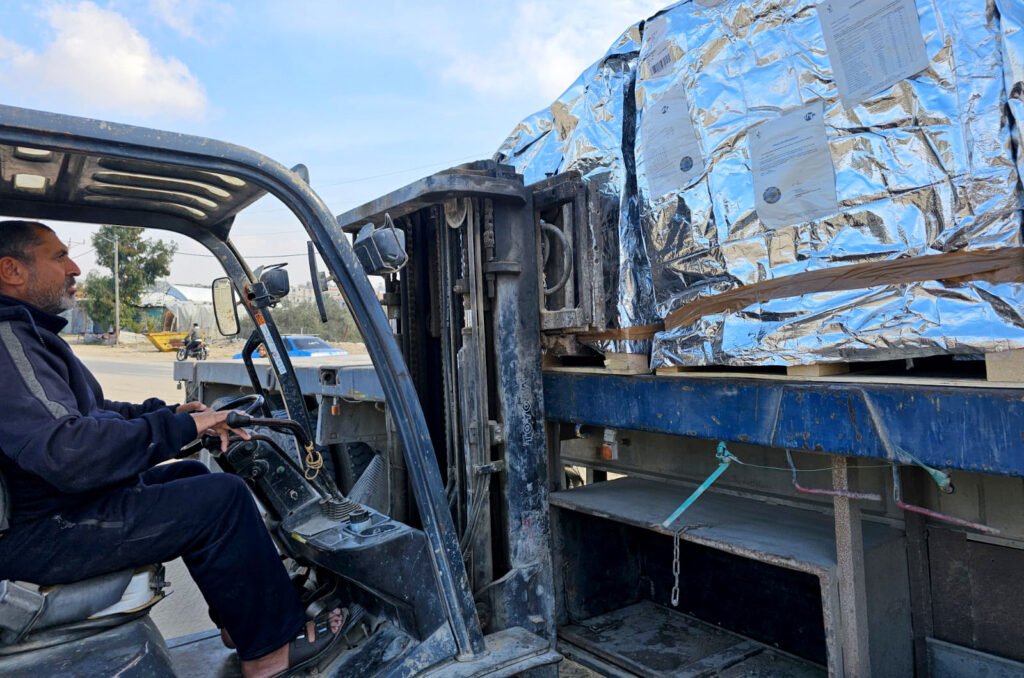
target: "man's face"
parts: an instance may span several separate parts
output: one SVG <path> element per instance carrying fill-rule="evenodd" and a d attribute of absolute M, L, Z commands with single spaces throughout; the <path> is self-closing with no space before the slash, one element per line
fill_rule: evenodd
<path fill-rule="evenodd" d="M 80 269 L 69 257 L 67 248 L 54 233 L 39 228 L 40 244 L 27 248 L 26 254 L 30 260 L 25 263 L 27 274 L 24 289 L 24 300 L 40 309 L 53 313 L 59 313 L 72 307 L 75 290 L 75 277 L 81 274 Z"/>

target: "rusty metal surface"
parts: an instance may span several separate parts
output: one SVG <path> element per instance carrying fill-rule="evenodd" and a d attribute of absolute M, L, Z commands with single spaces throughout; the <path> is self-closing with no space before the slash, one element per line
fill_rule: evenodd
<path fill-rule="evenodd" d="M 785 568 L 684 540 L 680 546 L 680 594 L 678 606 L 670 608 L 674 581 L 672 537 L 579 512 L 561 509 L 555 512 L 559 548 L 564 550 L 557 570 L 556 597 L 560 604 L 559 623 L 566 626 L 645 600 L 717 625 L 744 636 L 824 665 L 834 651 L 830 640 L 836 633 L 825 625 L 835 605 L 827 602 L 825 588 L 832 579 Z"/>

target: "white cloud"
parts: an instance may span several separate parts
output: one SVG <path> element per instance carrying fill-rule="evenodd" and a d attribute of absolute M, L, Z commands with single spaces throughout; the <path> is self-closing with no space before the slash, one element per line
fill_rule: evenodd
<path fill-rule="evenodd" d="M 96 112 L 117 112 L 120 118 L 155 117 L 197 118 L 205 114 L 208 104 L 205 92 L 200 82 L 180 60 L 157 54 L 147 39 L 138 32 L 124 16 L 88 1 L 72 4 L 52 4 L 42 12 L 54 34 L 54 40 L 41 51 L 32 50 L 0 37 L 0 81 L 18 100 L 5 102 L 40 107 L 57 107 L 63 112 L 92 114 Z"/>
<path fill-rule="evenodd" d="M 425 70 L 478 94 L 520 99 L 524 91 L 550 101 L 571 85 L 584 69 L 604 55 L 608 48 L 631 26 L 671 4 L 671 0 L 516 0 L 512 2 L 489 2 L 485 0 L 433 0 L 430 4 L 397 0 L 378 0 L 374 3 L 340 2 L 333 0 L 292 0 L 288 3 L 264 3 L 276 28 L 322 39 L 326 35 L 358 43 L 375 42 L 368 50 L 387 53 L 391 59 L 401 58 L 416 62 Z"/>
<path fill-rule="evenodd" d="M 214 31 L 219 31 L 232 16 L 233 8 L 228 4 L 211 0 L 149 0 L 150 11 L 165 24 L 182 36 L 204 43 L 212 42 L 210 34 L 212 26 Z"/>
<path fill-rule="evenodd" d="M 598 5 L 587 3 L 556 3 L 543 0 L 522 0 L 506 5 L 511 12 L 500 32 L 474 44 L 470 53 L 459 45 L 448 44 L 444 50 L 449 62 L 443 73 L 445 77 L 485 94 L 511 89 L 535 88 L 550 98 L 554 98 L 567 88 L 585 68 L 601 57 L 617 38 L 629 27 L 666 6 L 666 0 L 609 0 Z"/>

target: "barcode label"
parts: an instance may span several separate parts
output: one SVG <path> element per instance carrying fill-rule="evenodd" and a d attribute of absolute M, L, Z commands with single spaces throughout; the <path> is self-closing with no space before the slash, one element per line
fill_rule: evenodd
<path fill-rule="evenodd" d="M 656 75 L 667 67 L 671 62 L 671 54 L 667 53 L 661 58 L 650 65 L 650 71 L 652 75 Z"/>

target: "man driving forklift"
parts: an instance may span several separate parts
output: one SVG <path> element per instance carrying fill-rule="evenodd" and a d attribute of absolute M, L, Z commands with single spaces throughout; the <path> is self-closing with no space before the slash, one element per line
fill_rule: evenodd
<path fill-rule="evenodd" d="M 174 461 L 183 445 L 203 434 L 220 437 L 222 450 L 227 448 L 229 432 L 248 439 L 248 433 L 227 426 L 228 412 L 211 411 L 197 401 L 171 407 L 154 397 L 138 405 L 105 400 L 99 383 L 58 334 L 67 322 L 57 314 L 71 306 L 80 269 L 70 258 L 66 247 L 49 227 L 33 221 L 0 221 L 0 381 L 5 387 L 2 400 L 5 416 L 0 419 L 0 472 L 6 480 L 10 499 L 10 525 L 0 540 L 0 577 L 46 585 L 65 583 L 122 569 L 182 558 L 221 628 L 225 643 L 236 648 L 246 678 L 288 675 L 320 659 L 331 648 L 345 619 L 338 607 L 307 623 L 302 605 L 243 480 L 228 473 L 211 473 L 200 461 Z"/>

